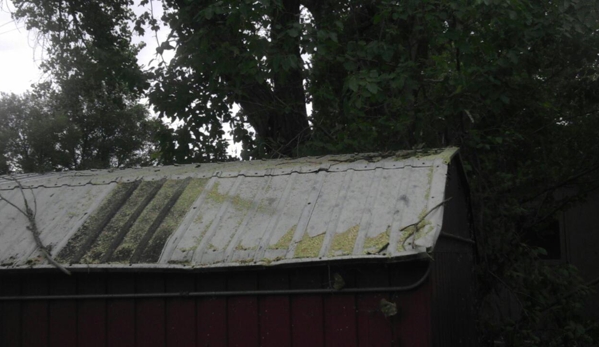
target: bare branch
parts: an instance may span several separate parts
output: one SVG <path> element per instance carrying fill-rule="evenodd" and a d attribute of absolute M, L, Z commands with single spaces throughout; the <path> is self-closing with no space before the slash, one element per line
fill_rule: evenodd
<path fill-rule="evenodd" d="M 26 228 L 32 233 L 35 242 L 40 251 L 48 261 L 50 263 L 64 273 L 70 275 L 71 273 L 59 263 L 55 261 L 48 250 L 43 244 L 40 238 L 40 233 L 35 218 L 37 210 L 37 201 L 32 189 L 30 186 L 29 188 L 33 197 L 34 205 L 34 211 L 29 207 L 29 203 L 24 193 L 25 189 L 19 180 L 13 177 L 6 178 L 15 182 L 18 186 L 22 196 L 25 208 L 25 211 L 12 202 L 0 195 L 0 201 L 6 201 L 10 205 L 16 209 L 28 219 L 29 224 Z"/>
<path fill-rule="evenodd" d="M 447 202 L 452 199 L 452 197 L 448 197 L 450 198 L 444 200 L 433 207 L 416 222 L 408 225 L 399 230 L 401 232 L 411 227 L 415 227 L 413 231 L 406 236 L 402 243 L 402 248 L 403 246 L 405 250 L 405 243 L 407 240 L 418 232 L 420 228 L 418 226 L 427 216 L 439 207 L 446 203 Z M 413 246 L 414 245 L 414 241 L 413 240 L 412 245 Z"/>

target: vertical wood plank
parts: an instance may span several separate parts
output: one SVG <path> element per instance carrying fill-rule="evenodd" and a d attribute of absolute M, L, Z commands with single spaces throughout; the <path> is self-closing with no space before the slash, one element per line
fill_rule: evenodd
<path fill-rule="evenodd" d="M 256 296 L 236 296 L 228 298 L 227 304 L 228 347 L 251 347 L 260 345 L 259 331 L 258 306 L 258 301 Z M 229 277 L 227 290 L 232 291 L 254 290 L 257 289 L 257 277 L 255 272 L 251 272 L 241 273 L 237 272 Z"/>
<path fill-rule="evenodd" d="M 263 296 L 259 298 L 260 339 L 261 347 L 271 347 L 290 346 L 291 342 L 290 301 L 289 296 L 281 295 L 275 296 Z M 259 276 L 259 286 L 261 290 L 283 290 L 289 288 L 289 282 L 287 274 L 287 270 L 274 272 L 262 273 Z"/>
<path fill-rule="evenodd" d="M 82 300 L 78 301 L 77 310 L 78 317 L 77 322 L 78 341 L 80 346 L 93 347 L 103 347 L 107 345 L 107 328 L 106 324 L 107 316 L 107 308 L 106 300 L 99 299 L 93 300 Z M 78 274 L 78 293 L 82 295 L 99 294 L 106 294 L 106 275 L 95 273 L 88 273 L 86 274 Z"/>
<path fill-rule="evenodd" d="M 431 302 L 432 298 L 431 291 L 432 289 L 430 275 L 422 285 L 412 290 L 392 293 L 391 297 L 391 301 L 396 302 L 398 310 L 398 317 L 394 320 L 393 335 L 393 340 L 397 342 L 400 346 L 431 346 L 432 327 Z M 410 277 L 409 282 L 413 283 L 425 273 L 425 269 L 414 269 L 413 273 L 409 276 L 401 275 L 402 269 L 398 268 L 393 270 L 396 274 L 391 276 L 390 281 L 390 286 L 407 285 L 406 277 Z"/>
<path fill-rule="evenodd" d="M 397 316 L 385 317 L 380 308 L 381 300 L 385 300 L 390 303 L 393 302 L 388 293 L 369 293 L 357 295 L 357 322 L 358 346 L 386 346 L 395 345 L 393 339 L 392 325 Z M 385 287 L 389 285 L 387 268 L 378 266 L 375 268 L 370 268 L 360 269 L 357 274 L 357 283 L 359 287 Z"/>
<path fill-rule="evenodd" d="M 161 346 L 165 346 L 166 337 L 165 330 L 165 299 L 161 298 L 148 298 L 146 299 L 138 299 L 136 305 L 136 345 L 142 347 Z M 136 277 L 136 293 L 160 293 L 164 292 L 164 280 L 162 276 L 158 274 L 141 274 Z"/>
<path fill-rule="evenodd" d="M 296 295 L 291 298 L 291 322 L 292 346 L 309 346 L 320 347 L 324 346 L 324 312 L 323 299 L 321 295 Z M 290 281 L 290 289 L 317 289 L 326 286 L 322 281 L 322 277 L 319 271 L 314 269 L 298 269 L 291 274 Z"/>
<path fill-rule="evenodd" d="M 224 297 L 201 297 L 196 300 L 197 316 L 197 346 L 203 346 L 222 347 L 227 346 L 227 299 Z M 224 291 L 227 289 L 226 284 L 226 278 L 224 274 L 199 274 L 196 280 L 196 290 L 205 292 L 220 291 Z"/>
<path fill-rule="evenodd" d="M 196 307 L 194 298 L 184 297 L 180 298 L 172 298 L 166 300 L 166 345 L 170 347 L 175 347 L 196 346 Z M 175 292 L 182 293 L 195 291 L 195 278 L 188 274 L 175 274 L 166 277 L 166 288 L 167 292 Z"/>
<path fill-rule="evenodd" d="M 106 338 L 108 346 L 115 347 L 126 347 L 135 346 L 135 302 L 130 299 L 112 299 L 107 302 L 107 313 L 106 322 L 107 334 Z M 135 289 L 135 282 L 132 274 L 117 274 L 107 277 L 107 291 L 110 294 L 127 293 L 134 293 Z"/>
<path fill-rule="evenodd" d="M 77 308 L 75 300 L 54 300 L 49 302 L 49 345 L 52 347 L 77 346 Z M 61 274 L 60 276 L 56 275 L 52 277 L 50 285 L 50 295 L 72 295 L 76 293 L 76 279 L 71 276 L 66 276 Z"/>
<path fill-rule="evenodd" d="M 428 287 L 422 287 L 418 290 L 399 293 L 397 297 L 391 299 L 397 303 L 400 314 L 396 322 L 393 340 L 398 341 L 400 345 L 421 346 L 431 346 L 431 337 L 432 331 L 431 326 L 430 303 L 430 297 L 427 295 Z"/>
<path fill-rule="evenodd" d="M 48 346 L 48 329 L 49 325 L 48 318 L 48 302 L 44 300 L 37 300 L 33 301 L 26 301 L 22 303 L 22 347 L 39 347 Z M 22 294 L 26 296 L 33 295 L 48 295 L 48 280 L 46 276 L 37 274 L 32 274 L 23 280 Z"/>
<path fill-rule="evenodd" d="M 0 305 L 0 346 L 19 346 L 21 341 L 21 303 L 17 301 L 3 301 Z M 21 291 L 21 284 L 20 277 L 16 276 L 4 276 L 2 285 L 0 285 L 0 296 L 19 296 Z"/>
<path fill-rule="evenodd" d="M 344 347 L 357 346 L 356 306 L 355 305 L 355 295 L 351 294 L 332 294 L 324 298 L 325 330 L 325 338 L 326 346 L 335 347 Z"/>

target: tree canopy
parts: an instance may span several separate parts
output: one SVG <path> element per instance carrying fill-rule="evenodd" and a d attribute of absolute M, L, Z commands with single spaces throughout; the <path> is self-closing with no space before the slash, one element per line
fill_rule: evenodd
<path fill-rule="evenodd" d="M 586 289 L 572 268 L 547 267 L 536 259 L 545 251 L 525 244 L 526 234 L 540 230 L 580 196 L 557 200 L 555 191 L 574 184 L 586 193 L 598 188 L 599 146 L 596 139 L 599 122 L 599 16 L 596 2 L 588 0 L 541 0 L 533 2 L 518 0 L 433 0 L 411 1 L 373 0 L 163 0 L 164 15 L 158 20 L 150 10 L 138 16 L 132 9 L 133 1 L 105 0 L 90 3 L 71 0 L 15 0 L 16 16 L 48 37 L 48 68 L 62 81 L 92 83 L 106 92 L 99 100 L 124 93 L 146 93 L 154 110 L 168 119 L 182 123 L 176 130 L 163 128 L 159 133 L 163 163 L 227 160 L 227 125 L 234 140 L 242 144 L 242 159 L 331 153 L 385 151 L 460 145 L 473 192 L 474 224 L 478 240 L 481 308 L 497 290 L 509 290 L 520 305 L 520 317 L 480 317 L 484 342 L 501 339 L 512 345 L 562 345 L 590 338 L 588 327 L 575 318 L 575 308 Z M 158 47 L 158 53 L 174 49 L 174 58 L 145 71 L 135 62 L 136 47 L 130 43 L 134 31 L 155 30 L 162 25 L 170 30 L 169 38 Z M 539 323 L 559 328 L 540 334 Z M 576 295 L 561 295 L 577 287 Z M 78 68 L 80 60 L 93 63 Z M 65 93 L 65 103 L 75 100 Z"/>
<path fill-rule="evenodd" d="M 108 95 L 95 92 L 84 99 L 77 91 L 77 96 L 50 89 L 48 85 L 41 85 L 33 92 L 29 92 L 22 95 L 0 93 L 0 174 L 15 172 L 49 172 L 57 170 L 78 170 L 143 165 L 151 164 L 156 150 L 155 134 L 164 127 L 160 121 L 149 118 L 147 109 L 139 104 L 115 105 Z"/>
<path fill-rule="evenodd" d="M 156 136 L 167 129 L 160 120 L 150 119 L 148 109 L 139 103 L 148 84 L 147 75 L 137 63 L 136 55 L 142 46 L 131 44 L 131 32 L 127 20 L 132 13 L 126 2 L 120 8 L 116 4 L 106 7 L 99 3 L 73 3 L 68 6 L 60 2 L 39 1 L 34 3 L 15 2 L 17 9 L 13 16 L 18 18 L 27 17 L 27 26 L 38 30 L 45 58 L 40 66 L 49 78 L 46 82 L 35 85 L 33 91 L 20 96 L 4 94 L 0 95 L 0 173 L 13 172 L 45 172 L 54 170 L 104 168 L 148 164 L 155 160 Z"/>

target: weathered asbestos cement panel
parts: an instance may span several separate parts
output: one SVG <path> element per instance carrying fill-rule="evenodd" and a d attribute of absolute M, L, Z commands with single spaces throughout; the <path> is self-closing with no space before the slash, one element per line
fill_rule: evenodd
<path fill-rule="evenodd" d="M 82 266 L 114 268 L 123 265 L 137 267 L 227 267 L 253 264 L 268 265 L 341 259 L 401 257 L 430 251 L 438 238 L 441 228 L 447 169 L 456 148 L 409 156 L 404 153 L 392 155 L 351 155 L 281 160 L 192 165 L 137 169 L 72 172 L 61 174 L 20 176 L 28 202 L 37 201 L 36 220 L 42 241 L 58 260 L 74 268 Z M 28 220 L 5 201 L 0 201 L 0 268 L 47 266 L 27 228 Z M 0 195 L 22 209 L 23 199 L 15 181 L 0 181 Z"/>
<path fill-rule="evenodd" d="M 37 205 L 36 218 L 36 223 L 39 229 L 41 242 L 48 247 L 52 254 L 56 254 L 55 250 L 59 248 L 62 241 L 71 236 L 71 232 L 75 231 L 80 222 L 85 219 L 91 208 L 95 207 L 111 189 L 115 184 L 105 186 L 92 186 L 49 188 L 38 188 L 33 191 L 35 200 L 31 191 L 25 189 L 25 195 L 33 211 Z M 27 229 L 28 221 L 26 217 L 11 206 L 3 208 L 11 211 L 10 215 L 1 210 L 2 216 L 11 216 L 7 219 L 0 220 L 0 263 L 12 263 L 22 265 L 33 265 L 46 262 L 40 257 L 31 232 Z M 19 190 L 0 192 L 5 198 L 24 210 L 23 198 Z M 13 221 L 8 225 L 2 225 L 7 221 Z"/>

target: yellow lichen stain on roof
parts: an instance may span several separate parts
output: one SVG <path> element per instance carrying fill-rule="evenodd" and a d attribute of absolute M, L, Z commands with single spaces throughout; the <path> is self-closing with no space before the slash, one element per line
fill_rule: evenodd
<path fill-rule="evenodd" d="M 328 254 L 328 256 L 337 256 L 351 254 L 355 245 L 359 230 L 359 224 L 357 224 L 343 232 L 334 235 Z"/>
<path fill-rule="evenodd" d="M 403 231 L 398 241 L 397 246 L 397 250 L 398 252 L 402 252 L 406 250 L 405 244 L 407 239 L 416 232 L 416 226 L 410 226 Z"/>
<path fill-rule="evenodd" d="M 174 205 L 164 219 L 154 234 L 142 256 L 142 260 L 148 261 L 157 261 L 163 246 L 170 235 L 175 231 L 191 208 L 192 205 L 196 200 L 205 186 L 208 180 L 206 179 L 192 179 Z"/>
<path fill-rule="evenodd" d="M 240 243 L 235 248 L 235 250 L 241 251 L 245 251 L 254 250 L 258 247 L 254 246 L 244 246 L 244 245 Z"/>
<path fill-rule="evenodd" d="M 279 257 L 271 258 L 264 258 L 262 261 L 263 264 L 266 265 L 270 265 L 272 263 L 280 261 L 286 259 L 282 256 L 277 256 Z"/>
<path fill-rule="evenodd" d="M 326 232 L 312 237 L 306 232 L 301 240 L 298 244 L 295 251 L 294 258 L 313 258 L 318 257 Z"/>
<path fill-rule="evenodd" d="M 382 232 L 376 236 L 372 237 L 367 237 L 364 243 L 363 252 L 365 254 L 372 254 L 378 252 L 389 243 L 390 227 L 389 227 L 383 232 Z"/>
<path fill-rule="evenodd" d="M 288 249 L 291 242 L 295 233 L 297 225 L 294 225 L 279 239 L 277 243 L 274 244 L 269 246 L 268 249 Z"/>
<path fill-rule="evenodd" d="M 213 202 L 218 203 L 216 204 L 221 204 L 225 203 L 230 196 L 226 194 L 221 193 L 219 190 L 220 186 L 220 182 L 217 181 L 210 190 L 207 195 L 207 198 Z M 250 199 L 243 198 L 238 195 L 230 197 L 230 202 L 233 207 L 239 210 L 243 210 L 248 211 L 252 206 L 254 202 Z"/>
<path fill-rule="evenodd" d="M 231 202 L 234 207 L 240 210 L 248 210 L 252 207 L 253 203 L 253 201 L 248 199 L 241 198 L 240 196 L 236 195 L 232 198 Z"/>
<path fill-rule="evenodd" d="M 210 190 L 207 195 L 207 198 L 215 202 L 219 203 L 223 203 L 226 199 L 226 195 L 219 192 L 220 182 L 217 181 Z"/>

